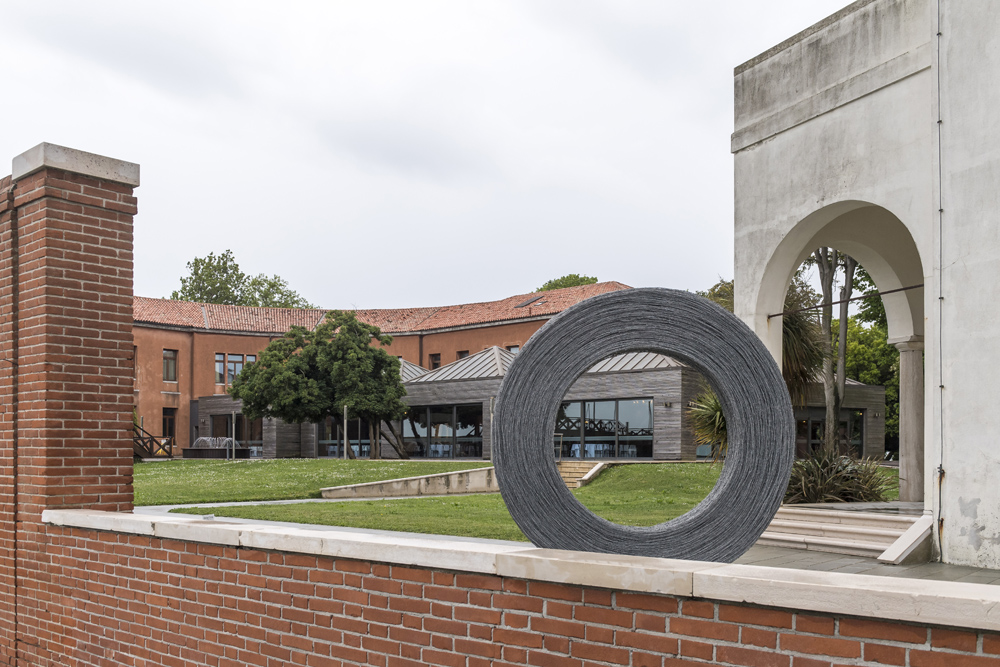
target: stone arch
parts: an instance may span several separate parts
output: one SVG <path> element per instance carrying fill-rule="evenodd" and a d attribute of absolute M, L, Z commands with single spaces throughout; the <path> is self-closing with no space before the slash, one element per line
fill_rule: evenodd
<path fill-rule="evenodd" d="M 804 218 L 790 229 L 777 244 L 766 263 L 754 304 L 753 324 L 779 363 L 781 358 L 781 319 L 767 317 L 782 311 L 786 292 L 796 269 L 816 247 L 832 247 L 851 255 L 868 271 L 880 292 L 921 284 L 925 282 L 923 266 L 917 246 L 907 226 L 889 210 L 879 205 L 861 201 L 844 201 L 822 207 Z M 922 501 L 924 493 L 924 380 L 922 355 L 924 338 L 924 289 L 913 289 L 881 297 L 887 316 L 889 342 L 900 350 L 900 500 Z"/>

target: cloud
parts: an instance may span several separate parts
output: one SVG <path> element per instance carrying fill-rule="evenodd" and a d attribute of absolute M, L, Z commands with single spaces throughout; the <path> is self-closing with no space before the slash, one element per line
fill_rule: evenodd
<path fill-rule="evenodd" d="M 383 118 L 379 119 L 327 122 L 321 128 L 321 133 L 332 151 L 346 153 L 364 164 L 385 168 L 406 175 L 434 181 L 451 181 L 477 179 L 495 172 L 495 167 L 487 155 L 466 143 L 455 133 L 444 132 L 428 124 L 419 124 L 403 119 Z"/>
<path fill-rule="evenodd" d="M 14 21 L 19 35 L 34 40 L 47 49 L 58 51 L 75 60 L 82 59 L 101 66 L 115 74 L 123 75 L 167 94 L 195 98 L 238 95 L 240 88 L 239 77 L 228 56 L 219 51 L 207 38 L 189 27 L 171 25 L 179 16 L 186 22 L 194 19 L 189 12 L 181 11 L 167 16 L 119 8 L 111 10 L 106 4 L 47 3 L 35 6 L 21 14 L 12 13 L 8 18 Z M 94 20 L 93 11 L 101 12 L 102 4 L 104 11 L 101 20 Z"/>

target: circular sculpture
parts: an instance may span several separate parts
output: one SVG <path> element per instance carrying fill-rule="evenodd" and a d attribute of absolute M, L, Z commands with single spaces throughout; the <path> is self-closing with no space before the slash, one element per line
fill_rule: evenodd
<path fill-rule="evenodd" d="M 786 490 L 794 454 L 794 424 L 788 392 L 778 367 L 758 337 L 738 318 L 708 300 L 686 292 L 664 289 L 632 289 L 598 296 L 579 303 L 552 319 L 528 341 L 508 370 L 497 397 L 493 419 L 493 459 L 501 493 L 515 522 L 537 547 L 721 562 L 732 562 L 753 545 L 773 519 Z M 726 416 L 729 441 L 726 461 L 716 486 L 700 504 L 679 518 L 651 527 L 633 527 L 612 523 L 593 514 L 576 500 L 556 471 L 553 448 L 556 412 L 567 390 L 582 373 L 607 356 L 645 350 L 669 355 L 701 372 L 720 399 Z"/>

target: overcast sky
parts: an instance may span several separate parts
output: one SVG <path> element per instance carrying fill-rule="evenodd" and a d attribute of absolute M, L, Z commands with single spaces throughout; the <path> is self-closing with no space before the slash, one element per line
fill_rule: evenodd
<path fill-rule="evenodd" d="M 711 2 L 592 0 L 274 2 L 34 2 L 5 4 L 0 25 L 0 62 L 4 62 L 0 172 L 9 173 L 9 159 L 43 140 L 142 164 L 139 213 L 135 220 L 135 293 L 146 297 L 169 296 L 192 257 L 232 249 L 245 272 L 278 274 L 310 301 L 329 308 L 426 306 L 496 299 L 531 291 L 550 278 L 577 272 L 638 286 L 702 289 L 732 274 L 732 68 L 848 4 L 848 0 L 726 0 Z"/>

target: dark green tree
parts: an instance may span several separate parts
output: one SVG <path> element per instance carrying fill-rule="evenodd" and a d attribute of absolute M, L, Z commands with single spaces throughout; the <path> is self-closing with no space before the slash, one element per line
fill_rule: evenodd
<path fill-rule="evenodd" d="M 181 278 L 181 289 L 172 292 L 170 299 L 230 305 L 294 308 L 310 308 L 315 307 L 288 286 L 288 282 L 276 275 L 269 277 L 263 274 L 249 276 L 241 270 L 230 249 L 217 256 L 211 252 L 205 258 L 196 257 L 186 265 L 190 275 Z"/>
<path fill-rule="evenodd" d="M 586 285 L 598 283 L 598 278 L 589 276 L 576 274 L 569 274 L 558 278 L 549 280 L 536 290 L 536 292 L 548 291 L 551 290 Z"/>
<path fill-rule="evenodd" d="M 876 324 L 866 327 L 862 322 L 860 316 L 849 317 L 847 329 L 847 355 L 846 372 L 848 378 L 871 385 L 884 385 L 886 392 L 885 425 L 886 438 L 894 440 L 898 438 L 899 428 L 899 351 L 887 342 L 887 332 L 883 325 Z"/>
<path fill-rule="evenodd" d="M 364 418 L 370 425 L 371 457 L 380 458 L 381 422 L 388 421 L 389 441 L 403 459 L 408 457 L 391 422 L 401 418 L 406 406 L 401 400 L 405 393 L 399 370 L 399 360 L 382 349 L 391 343 L 391 337 L 382 333 L 378 327 L 359 322 L 352 311 L 331 311 L 324 322 L 311 331 L 301 327 L 294 327 L 281 338 L 271 342 L 254 363 L 246 365 L 230 387 L 229 394 L 243 401 L 242 413 L 249 419 L 266 417 L 279 418 L 288 423 L 319 423 L 330 417 L 339 423 L 345 406 L 350 416 Z M 353 451 L 349 447 L 347 454 L 353 458 Z"/>
<path fill-rule="evenodd" d="M 873 294 L 873 296 L 856 302 L 858 310 L 857 319 L 862 322 L 878 326 L 887 331 L 888 327 L 884 305 L 880 296 L 875 295 L 878 290 L 870 275 L 862 267 L 858 265 L 855 276 L 855 290 L 864 294 Z"/>
<path fill-rule="evenodd" d="M 373 340 L 386 347 L 392 342 L 391 336 L 381 334 L 379 328 L 358 321 L 352 311 L 334 311 L 327 316 L 327 323 L 337 332 L 330 341 L 329 350 L 332 357 L 332 379 L 340 406 L 346 405 L 350 413 L 365 420 L 369 424 L 372 458 L 381 458 L 381 448 L 375 445 L 381 439 L 381 424 L 385 424 L 392 436 L 389 440 L 401 458 L 408 458 L 393 423 L 404 415 L 406 407 L 401 398 L 407 393 L 401 382 L 399 359 L 390 355 L 383 349 L 372 345 Z"/>
<path fill-rule="evenodd" d="M 218 256 L 210 253 L 204 258 L 196 257 L 186 265 L 190 275 L 181 278 L 181 288 L 172 292 L 170 299 L 222 304 L 240 305 L 243 288 L 248 278 L 240 269 L 230 249 Z"/>

